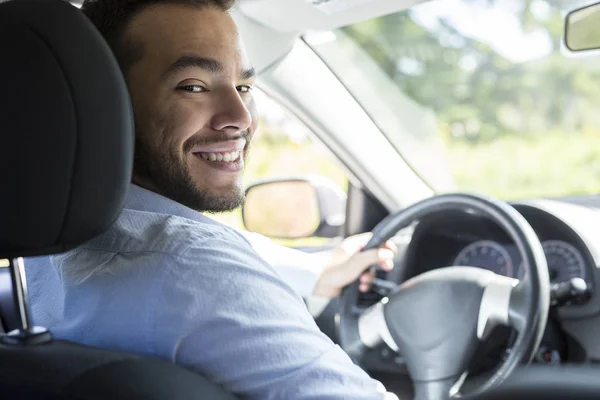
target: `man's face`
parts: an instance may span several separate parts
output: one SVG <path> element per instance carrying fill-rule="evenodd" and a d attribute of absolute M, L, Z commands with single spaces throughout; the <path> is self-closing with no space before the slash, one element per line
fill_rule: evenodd
<path fill-rule="evenodd" d="M 250 142 L 258 121 L 256 109 L 250 90 L 254 77 L 234 22 L 228 13 L 211 7 L 196 7 L 173 4 L 148 6 L 133 18 L 125 31 L 125 40 L 143 45 L 143 57 L 131 66 L 126 77 L 133 105 L 136 127 L 136 150 L 133 182 L 200 211 L 229 211 L 241 205 L 244 195 L 242 183 L 242 176 Z"/>

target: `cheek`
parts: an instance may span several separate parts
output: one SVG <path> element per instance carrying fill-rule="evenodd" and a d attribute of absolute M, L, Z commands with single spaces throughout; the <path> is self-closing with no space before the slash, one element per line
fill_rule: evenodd
<path fill-rule="evenodd" d="M 171 152 L 181 153 L 185 141 L 199 131 L 202 126 L 201 115 L 198 111 L 198 104 L 190 99 L 182 98 L 172 91 L 158 85 L 148 85 L 149 79 L 144 80 L 137 77 L 128 81 L 128 86 L 131 98 L 135 120 L 136 136 L 145 141 L 148 146 L 162 154 L 167 149 Z"/>
<path fill-rule="evenodd" d="M 170 143 L 170 147 L 175 148 L 184 161 L 190 154 L 183 154 L 187 144 L 189 146 L 206 138 L 208 130 L 205 129 L 209 121 L 207 117 L 209 113 L 206 106 L 199 104 L 193 100 L 183 99 L 172 106 L 167 112 L 163 114 L 168 122 L 164 133 L 169 137 L 165 139 Z"/>
<path fill-rule="evenodd" d="M 152 123 L 152 128 L 151 128 L 155 143 L 159 150 L 167 148 L 174 149 L 178 152 L 182 152 L 184 143 L 191 137 L 200 130 L 202 125 L 200 120 L 192 105 L 181 102 L 166 106 L 156 107 L 151 115 Z"/>
<path fill-rule="evenodd" d="M 135 90 L 135 88 L 130 86 L 130 91 L 135 123 L 135 132 L 137 139 L 144 141 L 149 148 L 158 149 L 162 146 L 165 124 L 168 122 L 162 114 L 158 101 L 142 91 Z"/>

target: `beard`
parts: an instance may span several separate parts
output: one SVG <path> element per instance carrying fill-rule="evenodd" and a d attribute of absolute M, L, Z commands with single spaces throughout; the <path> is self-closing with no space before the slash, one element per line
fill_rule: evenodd
<path fill-rule="evenodd" d="M 159 194 L 197 211 L 202 212 L 212 212 L 216 213 L 232 211 L 241 206 L 245 199 L 245 193 L 242 187 L 232 187 L 231 193 L 227 195 L 218 195 L 211 192 L 209 188 L 201 188 L 195 184 L 188 166 L 185 160 L 174 145 L 161 151 L 150 145 L 136 133 L 135 141 L 134 172 L 135 177 L 152 184 Z M 196 145 L 219 142 L 232 138 L 224 136 L 213 138 L 209 141 L 192 137 L 185 142 L 183 148 L 183 154 L 191 154 L 190 150 Z M 248 139 L 242 155 L 245 162 L 249 146 Z M 240 137 L 248 137 L 247 132 Z"/>

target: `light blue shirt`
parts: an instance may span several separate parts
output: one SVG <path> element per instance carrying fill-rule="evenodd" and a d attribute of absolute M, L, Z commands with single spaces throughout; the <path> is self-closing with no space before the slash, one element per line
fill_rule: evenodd
<path fill-rule="evenodd" d="M 248 399 L 381 399 L 386 396 L 381 385 L 352 363 L 348 356 L 319 330 L 302 300 L 256 252 L 240 233 L 180 204 L 132 184 L 123 212 L 116 223 L 105 233 L 76 249 L 63 254 L 26 260 L 32 312 L 36 324 L 51 328 L 55 337 L 94 346 L 162 358 L 196 370 L 233 392 Z"/>

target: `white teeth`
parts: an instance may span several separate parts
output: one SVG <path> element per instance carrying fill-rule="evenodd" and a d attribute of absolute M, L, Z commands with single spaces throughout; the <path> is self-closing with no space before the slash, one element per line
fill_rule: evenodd
<path fill-rule="evenodd" d="M 233 162 L 237 160 L 241 157 L 241 151 L 236 151 L 229 153 L 200 153 L 200 155 L 203 160 L 212 161 Z"/>

